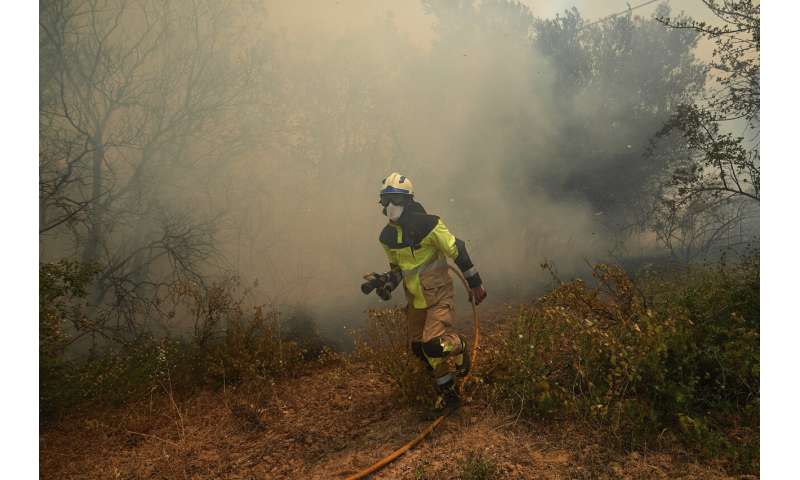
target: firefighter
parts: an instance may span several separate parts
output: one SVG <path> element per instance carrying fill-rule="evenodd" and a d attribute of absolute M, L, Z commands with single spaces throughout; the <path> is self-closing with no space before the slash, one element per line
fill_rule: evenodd
<path fill-rule="evenodd" d="M 458 406 L 459 398 L 455 385 L 456 376 L 466 376 L 470 367 L 469 350 L 465 338 L 453 331 L 454 287 L 448 271 L 447 258 L 453 259 L 467 281 L 470 291 L 470 300 L 479 305 L 487 296 L 480 277 L 467 252 L 464 241 L 455 237 L 438 216 L 428 214 L 421 204 L 414 199 L 414 191 L 410 179 L 398 173 L 393 173 L 383 179 L 379 202 L 389 221 L 380 233 L 379 240 L 389 260 L 390 272 L 374 277 L 384 298 L 402 281 L 407 301 L 406 312 L 412 353 L 425 362 L 435 378 L 438 393 L 436 409 L 452 409 Z M 452 372 L 447 359 L 454 359 L 455 368 Z"/>

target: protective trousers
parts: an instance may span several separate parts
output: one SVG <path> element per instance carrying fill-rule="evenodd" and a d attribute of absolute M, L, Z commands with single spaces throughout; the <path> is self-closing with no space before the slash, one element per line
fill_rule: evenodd
<path fill-rule="evenodd" d="M 446 271 L 436 276 L 442 281 L 423 281 L 423 291 L 428 307 L 424 309 L 418 309 L 409 304 L 406 309 L 410 345 L 414 354 L 420 358 L 426 361 L 432 371 L 438 385 L 443 385 L 454 378 L 447 363 L 447 358 L 459 355 L 463 352 L 464 348 L 460 337 L 451 331 L 453 320 L 453 284 Z"/>

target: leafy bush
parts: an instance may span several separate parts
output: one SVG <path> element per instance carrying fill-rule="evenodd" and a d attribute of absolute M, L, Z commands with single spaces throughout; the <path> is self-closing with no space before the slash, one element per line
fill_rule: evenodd
<path fill-rule="evenodd" d="M 44 263 L 40 265 L 39 282 L 40 295 L 39 299 L 40 305 L 39 320 L 40 352 L 45 358 L 56 357 L 61 354 L 70 340 L 68 332 L 69 328 L 79 329 L 87 321 L 84 314 L 85 304 L 84 299 L 87 294 L 87 289 L 94 276 L 100 270 L 96 266 L 74 261 L 63 260 L 57 263 Z"/>
<path fill-rule="evenodd" d="M 656 438 L 666 430 L 711 455 L 725 454 L 744 470 L 757 471 L 757 442 L 730 441 L 733 429 L 745 429 L 747 438 L 757 437 L 759 390 L 759 302 L 758 261 L 756 256 L 734 266 L 692 270 L 676 276 L 646 276 L 638 286 L 618 267 L 603 265 L 594 266 L 594 287 L 580 280 L 565 283 L 520 311 L 499 344 L 489 350 L 487 382 L 492 385 L 494 397 L 511 408 L 545 418 L 577 418 L 605 431 L 618 445 L 637 447 Z"/>
<path fill-rule="evenodd" d="M 94 276 L 99 270 L 96 266 L 74 261 L 65 260 L 57 263 L 40 263 L 39 278 L 39 341 L 40 413 L 46 417 L 51 416 L 55 405 L 72 403 L 76 393 L 67 379 L 70 375 L 70 364 L 66 360 L 64 354 L 66 350 L 76 339 L 76 332 L 83 331 L 89 322 L 85 314 L 87 289 Z"/>
<path fill-rule="evenodd" d="M 655 310 L 664 310 L 669 306 L 683 314 L 685 319 L 672 337 L 664 368 L 668 373 L 667 381 L 658 391 L 659 405 L 669 419 L 676 420 L 680 437 L 709 456 L 725 455 L 738 470 L 750 473 L 758 471 L 759 453 L 760 360 L 760 279 L 758 254 L 752 254 L 734 265 L 723 264 L 714 268 L 696 268 L 680 276 L 671 276 L 666 279 L 646 278 L 642 283 L 651 295 Z"/>
<path fill-rule="evenodd" d="M 529 412 L 547 417 L 562 411 L 579 415 L 592 422 L 605 424 L 612 433 L 622 433 L 631 423 L 640 424 L 642 419 L 652 413 L 646 406 L 632 401 L 649 383 L 662 381 L 658 367 L 667 349 L 662 332 L 675 328 L 673 319 L 657 319 L 638 294 L 630 281 L 620 269 L 599 264 L 593 271 L 599 286 L 591 288 L 579 280 L 562 285 L 540 299 L 532 307 L 524 308 L 492 362 L 499 364 L 500 368 L 495 368 L 494 380 L 502 397 L 527 399 Z"/>

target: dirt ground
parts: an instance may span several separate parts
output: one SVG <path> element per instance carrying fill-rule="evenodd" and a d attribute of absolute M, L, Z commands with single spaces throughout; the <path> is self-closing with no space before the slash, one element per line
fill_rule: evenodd
<path fill-rule="evenodd" d="M 241 404 L 232 391 L 204 392 L 182 402 L 173 403 L 165 397 L 97 415 L 68 418 L 40 433 L 40 477 L 50 479 L 291 479 L 343 478 L 365 468 L 409 440 L 429 423 L 418 412 L 395 405 L 393 387 L 364 364 L 341 362 L 280 383 L 262 406 Z M 582 433 L 566 431 L 568 427 L 530 424 L 494 410 L 490 406 L 472 403 L 450 416 L 421 444 L 370 478 L 377 479 L 453 479 L 465 477 L 466 459 L 473 456 L 492 466 L 493 478 L 526 479 L 617 478 L 729 478 L 717 467 L 686 462 L 675 455 L 660 453 L 634 453 L 611 456 Z"/>

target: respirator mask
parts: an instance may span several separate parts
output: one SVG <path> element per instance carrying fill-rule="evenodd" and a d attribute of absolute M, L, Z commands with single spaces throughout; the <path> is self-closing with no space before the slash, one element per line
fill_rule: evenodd
<path fill-rule="evenodd" d="M 383 212 L 391 221 L 395 222 L 399 219 L 403 212 L 406 199 L 404 195 L 392 194 L 387 194 L 385 195 L 381 195 L 380 200 L 380 204 L 384 207 Z"/>

